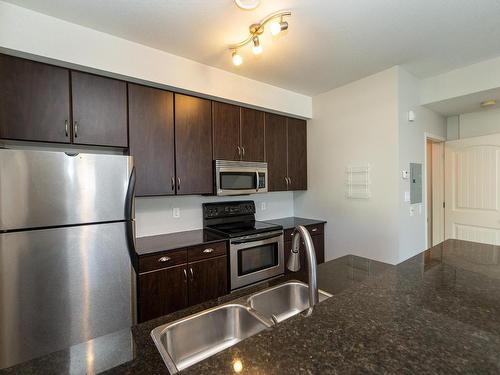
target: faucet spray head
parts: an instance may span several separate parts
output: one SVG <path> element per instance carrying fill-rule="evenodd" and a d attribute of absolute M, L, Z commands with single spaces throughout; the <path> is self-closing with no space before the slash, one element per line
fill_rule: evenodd
<path fill-rule="evenodd" d="M 294 247 L 293 245 L 291 251 L 290 249 L 290 254 L 289 258 L 287 262 L 287 267 L 289 271 L 295 272 L 300 270 L 300 263 L 299 250 L 298 246 L 295 246 L 296 242 L 298 245 L 298 241 L 293 241 Z"/>

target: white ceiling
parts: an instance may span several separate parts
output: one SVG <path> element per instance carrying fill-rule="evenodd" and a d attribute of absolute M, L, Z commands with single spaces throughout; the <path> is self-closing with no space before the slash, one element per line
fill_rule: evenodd
<path fill-rule="evenodd" d="M 12 3 L 210 65 L 277 86 L 310 95 L 315 95 L 398 64 L 422 79 L 427 77 L 500 55 L 500 0 L 262 0 L 257 10 L 245 11 L 238 8 L 231 0 L 8 0 Z M 294 15 L 289 19 L 290 29 L 286 34 L 273 39 L 269 35 L 263 39 L 264 52 L 259 58 L 252 55 L 249 47 L 241 53 L 246 61 L 239 67 L 233 67 L 226 45 L 245 37 L 248 25 L 277 10 L 290 9 Z"/>
<path fill-rule="evenodd" d="M 466 95 L 426 105 L 425 106 L 446 117 L 466 113 L 490 110 L 491 108 L 481 108 L 480 104 L 485 101 L 492 100 L 497 100 L 498 105 L 492 108 L 498 108 L 500 104 L 500 88 L 494 88 L 496 89 L 487 90 Z"/>

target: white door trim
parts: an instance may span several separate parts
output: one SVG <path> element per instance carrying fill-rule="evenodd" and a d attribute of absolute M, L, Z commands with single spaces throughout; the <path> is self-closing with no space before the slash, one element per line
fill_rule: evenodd
<path fill-rule="evenodd" d="M 424 132 L 423 146 L 424 150 L 424 167 L 423 176 L 424 180 L 422 186 L 425 186 L 424 193 L 424 199 L 425 205 L 424 203 L 425 221 L 426 225 L 425 236 L 425 242 L 427 246 L 429 239 L 427 227 L 428 219 L 427 198 L 428 200 L 427 185 L 427 141 L 430 140 L 438 142 L 445 142 L 446 140 L 444 137 L 434 134 L 428 132 Z M 442 175 L 444 185 L 444 174 L 443 177 Z M 444 159 L 443 162 L 444 164 Z"/>

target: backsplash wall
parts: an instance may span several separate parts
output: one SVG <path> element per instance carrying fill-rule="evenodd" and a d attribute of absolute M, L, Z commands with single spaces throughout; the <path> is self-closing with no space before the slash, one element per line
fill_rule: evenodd
<path fill-rule="evenodd" d="M 256 220 L 265 220 L 290 216 L 294 216 L 293 197 L 293 192 L 277 192 L 273 193 L 267 193 L 244 196 L 229 197 L 199 196 L 183 196 L 136 198 L 136 236 L 140 237 L 202 228 L 202 203 L 239 200 L 253 200 L 256 205 Z M 173 208 L 180 208 L 180 218 L 173 218 Z M 266 204 L 266 209 L 262 211 L 262 203 Z"/>

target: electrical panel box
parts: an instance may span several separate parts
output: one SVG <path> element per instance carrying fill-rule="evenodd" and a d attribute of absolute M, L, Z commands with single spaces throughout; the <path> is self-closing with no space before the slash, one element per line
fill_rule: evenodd
<path fill-rule="evenodd" d="M 422 164 L 418 163 L 410 163 L 410 204 L 422 203 Z"/>

